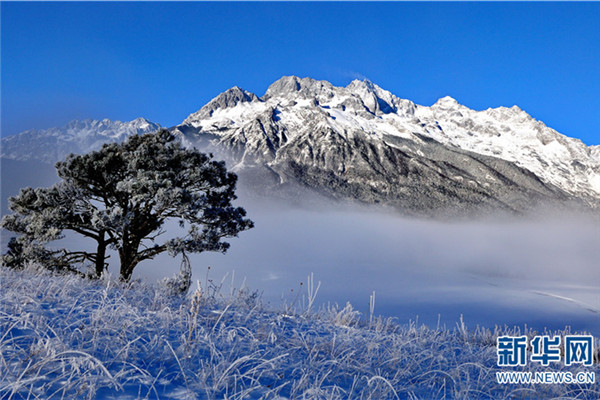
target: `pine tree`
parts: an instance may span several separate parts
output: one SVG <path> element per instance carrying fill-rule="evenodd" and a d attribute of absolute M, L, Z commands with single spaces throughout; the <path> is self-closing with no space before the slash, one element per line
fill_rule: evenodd
<path fill-rule="evenodd" d="M 51 253 L 63 263 L 92 261 L 97 277 L 106 269 L 106 252 L 109 248 L 117 251 L 120 259 L 120 277 L 128 282 L 135 267 L 141 262 L 166 251 L 173 256 L 184 252 L 195 253 L 206 251 L 226 251 L 230 245 L 221 239 L 236 236 L 239 232 L 253 227 L 243 208 L 231 206 L 235 196 L 236 175 L 226 170 L 224 162 L 214 161 L 211 157 L 196 150 L 184 148 L 171 133 L 163 129 L 156 133 L 130 137 L 125 142 L 106 144 L 99 150 L 83 155 L 69 155 L 66 160 L 55 164 L 61 181 L 50 188 L 26 189 L 10 199 L 10 208 L 14 213 L 2 219 L 2 227 L 21 235 L 17 239 L 23 248 L 36 248 L 62 237 L 64 231 L 71 231 L 96 241 L 96 252 L 65 250 Z M 165 223 L 170 220 L 177 220 L 185 235 L 161 241 Z"/>

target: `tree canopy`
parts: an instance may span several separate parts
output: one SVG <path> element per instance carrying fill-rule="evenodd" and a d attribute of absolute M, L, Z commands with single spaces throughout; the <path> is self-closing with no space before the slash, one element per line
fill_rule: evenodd
<path fill-rule="evenodd" d="M 227 171 L 224 163 L 194 149 L 187 149 L 169 132 L 163 129 L 153 134 L 131 136 L 125 142 L 106 144 L 99 150 L 83 155 L 71 155 L 55 165 L 61 181 L 50 188 L 24 189 L 17 196 L 10 198 L 10 208 L 14 213 L 2 219 L 2 227 L 19 234 L 4 260 L 12 261 L 29 257 L 48 265 L 69 265 L 75 262 L 92 262 L 97 276 L 106 268 L 106 252 L 108 248 L 116 250 L 119 254 L 121 279 L 128 281 L 134 269 L 141 262 L 166 251 L 173 256 L 183 252 L 226 251 L 230 245 L 221 239 L 235 236 L 253 226 L 243 208 L 233 206 L 237 176 Z M 69 249 L 51 251 L 43 248 L 46 243 L 63 237 L 66 230 L 95 240 L 96 252 L 76 251 Z M 169 220 L 177 220 L 185 235 L 164 239 L 165 223 Z"/>

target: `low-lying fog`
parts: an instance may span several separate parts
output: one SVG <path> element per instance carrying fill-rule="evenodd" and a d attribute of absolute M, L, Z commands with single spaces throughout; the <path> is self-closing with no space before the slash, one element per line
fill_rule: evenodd
<path fill-rule="evenodd" d="M 600 222 L 582 217 L 557 216 L 534 219 L 502 219 L 474 222 L 438 222 L 405 218 L 394 214 L 320 205 L 312 202 L 303 209 L 285 207 L 277 203 L 246 199 L 239 202 L 257 226 L 230 241 L 231 247 L 227 254 L 205 253 L 191 256 L 195 279 L 204 282 L 208 265 L 211 278 L 218 282 L 225 274 L 235 271 L 236 285 L 240 285 L 245 276 L 248 287 L 261 291 L 263 300 L 279 308 L 283 298 L 289 303 L 306 294 L 306 278 L 312 272 L 321 285 L 316 300 L 318 304 L 351 302 L 354 307 L 367 314 L 369 310 L 369 296 L 376 291 L 375 314 L 397 317 L 401 324 L 415 319 L 434 327 L 439 323 L 454 326 L 462 314 L 467 326 L 526 325 L 536 328 L 563 329 L 567 324 L 578 330 L 587 329 L 600 336 Z M 48 186 L 56 180 L 52 168 L 43 179 L 45 185 L 40 185 L 40 173 L 25 175 L 21 173 L 35 170 L 3 161 L 2 198 L 16 194 L 20 186 Z M 152 280 L 175 273 L 181 261 L 164 255 L 138 265 L 134 275 Z M 118 259 L 114 253 L 111 259 L 111 270 L 116 274 Z M 82 242 L 70 235 L 68 241 L 77 249 Z M 2 232 L 3 252 L 10 233 Z"/>
<path fill-rule="evenodd" d="M 316 211 L 284 208 L 280 206 L 263 204 L 246 207 L 257 227 L 231 240 L 231 247 L 226 255 L 206 253 L 192 257 L 194 278 L 204 283 L 208 265 L 211 278 L 218 282 L 225 273 L 235 272 L 237 285 L 245 278 L 247 286 L 262 291 L 264 300 L 278 307 L 284 298 L 289 303 L 306 295 L 306 277 L 312 272 L 321 285 L 317 298 L 319 305 L 329 302 L 343 305 L 348 301 L 363 313 L 369 313 L 369 296 L 376 291 L 375 313 L 398 318 L 399 322 L 417 321 L 434 327 L 439 323 L 454 326 L 462 314 L 468 326 L 525 325 L 536 328 L 563 329 L 566 325 L 600 334 L 600 225 L 581 217 L 556 217 L 543 219 L 466 222 L 440 222 L 411 219 L 392 214 L 358 210 L 320 208 Z M 173 273 L 180 263 L 165 256 L 137 269 L 138 274 L 155 278 Z M 167 273 L 163 265 L 172 264 Z"/>

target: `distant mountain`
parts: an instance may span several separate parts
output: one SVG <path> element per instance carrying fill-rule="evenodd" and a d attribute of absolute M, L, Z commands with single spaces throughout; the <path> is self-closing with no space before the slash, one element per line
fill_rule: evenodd
<path fill-rule="evenodd" d="M 533 118 L 516 106 L 474 111 L 460 104 L 450 97 L 444 97 L 428 108 L 397 97 L 369 81 L 353 81 L 346 87 L 336 87 L 328 82 L 291 76 L 282 78 L 271 85 L 261 98 L 236 86 L 219 95 L 172 130 L 185 142 L 219 154 L 229 160 L 230 166 L 258 191 L 276 192 L 297 184 L 338 199 L 355 199 L 362 202 L 387 204 L 411 213 L 431 215 L 439 212 L 457 214 L 503 210 L 521 212 L 543 204 L 598 207 L 600 202 L 600 151 L 598 146 L 588 147 L 579 140 L 566 137 Z"/>
<path fill-rule="evenodd" d="M 368 81 L 355 80 L 345 87 L 335 87 L 329 82 L 291 76 L 275 81 L 261 97 L 237 87 L 225 91 L 171 130 L 187 145 L 214 153 L 228 162 L 228 167 L 240 175 L 240 186 L 260 195 L 277 196 L 298 202 L 308 193 L 314 193 L 338 200 L 383 204 L 410 214 L 425 215 L 470 215 L 501 211 L 522 213 L 544 205 L 568 209 L 584 208 L 600 211 L 600 146 L 587 146 L 579 140 L 564 136 L 532 117 L 516 106 L 475 111 L 460 104 L 451 97 L 441 98 L 429 108 L 398 97 Z M 96 149 L 108 141 L 120 141 L 129 135 L 156 131 L 160 126 L 142 118 L 130 122 L 94 121 L 75 121 L 62 128 L 29 131 L 2 139 L 2 157 L 17 160 L 36 160 L 53 163 L 72 152 L 81 153 Z"/>
<path fill-rule="evenodd" d="M 106 142 L 121 142 L 129 135 L 153 132 L 159 129 L 160 125 L 143 118 L 138 118 L 128 122 L 112 121 L 108 119 L 94 120 L 72 121 L 62 127 L 43 130 L 29 130 L 15 135 L 2 138 L 0 156 L 7 159 L 22 161 L 34 160 L 52 164 L 64 158 L 71 153 L 79 154 L 98 149 Z"/>

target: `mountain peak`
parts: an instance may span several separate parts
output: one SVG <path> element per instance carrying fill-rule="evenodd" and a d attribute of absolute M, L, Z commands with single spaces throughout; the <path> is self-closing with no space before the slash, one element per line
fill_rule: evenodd
<path fill-rule="evenodd" d="M 152 123 L 149 120 L 143 117 L 139 117 L 135 119 L 129 122 L 136 123 Z"/>
<path fill-rule="evenodd" d="M 335 88 L 332 84 L 327 81 L 317 80 L 308 77 L 302 78 L 295 76 L 284 76 L 270 85 L 262 99 L 266 100 L 273 97 L 294 97 L 298 96 L 305 97 L 316 97 L 324 94 L 330 97 Z"/>
<path fill-rule="evenodd" d="M 498 120 L 502 121 L 506 121 L 508 120 L 525 122 L 534 120 L 527 112 L 523 110 L 515 105 L 511 107 L 506 107 L 502 106 L 495 108 L 489 108 L 484 112 Z"/>
<path fill-rule="evenodd" d="M 272 83 L 268 88 L 264 96 L 271 95 L 278 93 L 287 93 L 291 92 L 300 91 L 301 87 L 301 79 L 296 76 L 283 76 L 283 77 Z M 310 79 L 309 77 L 304 79 Z"/>
<path fill-rule="evenodd" d="M 143 131 L 155 131 L 159 129 L 160 125 L 154 123 L 143 117 L 139 117 L 129 121 L 123 122 L 119 120 L 112 120 L 107 118 L 101 119 L 94 119 L 72 120 L 70 121 L 62 127 L 51 128 L 43 131 L 52 130 L 63 130 L 77 132 L 84 130 L 97 132 L 104 131 L 125 131 L 136 130 L 140 132 Z"/>
<path fill-rule="evenodd" d="M 147 119 L 142 117 L 139 117 L 129 122 L 128 124 L 132 126 L 139 130 L 157 130 L 161 127 L 157 124 L 155 124 Z"/>
<path fill-rule="evenodd" d="M 377 112 L 389 113 L 398 111 L 395 104 L 398 99 L 388 91 L 385 90 L 367 79 L 360 80 L 356 79 L 346 86 L 347 90 L 361 97 L 365 105 L 372 113 L 377 114 Z"/>
<path fill-rule="evenodd" d="M 347 89 L 352 91 L 359 88 L 366 89 L 370 91 L 374 92 L 378 89 L 382 89 L 378 87 L 378 86 L 368 79 L 364 78 L 366 79 L 355 79 L 346 86 Z"/>
<path fill-rule="evenodd" d="M 457 100 L 450 96 L 445 96 L 435 101 L 437 102 L 432 105 L 432 107 L 441 108 L 456 108 L 457 106 L 461 106 L 459 102 Z"/>
<path fill-rule="evenodd" d="M 197 112 L 190 114 L 184 122 L 188 122 L 208 118 L 212 116 L 216 110 L 230 108 L 242 103 L 260 102 L 260 100 L 256 95 L 237 86 L 234 86 L 214 98 Z"/>
<path fill-rule="evenodd" d="M 258 97 L 253 93 L 247 91 L 237 86 L 234 86 L 219 95 L 209 102 L 208 105 L 212 104 L 217 105 L 221 108 L 227 108 L 232 107 L 236 105 L 241 102 L 249 102 L 258 101 Z"/>
<path fill-rule="evenodd" d="M 1 156 L 8 159 L 21 160 L 36 159 L 43 162 L 52 163 L 62 159 L 69 153 L 75 153 L 79 154 L 100 148 L 103 143 L 112 142 L 120 142 L 128 136 L 156 132 L 161 126 L 143 118 L 137 118 L 131 121 L 124 122 L 107 119 L 98 120 L 94 119 L 73 120 L 61 127 L 57 127 L 41 130 L 28 130 L 15 135 L 2 138 Z"/>

